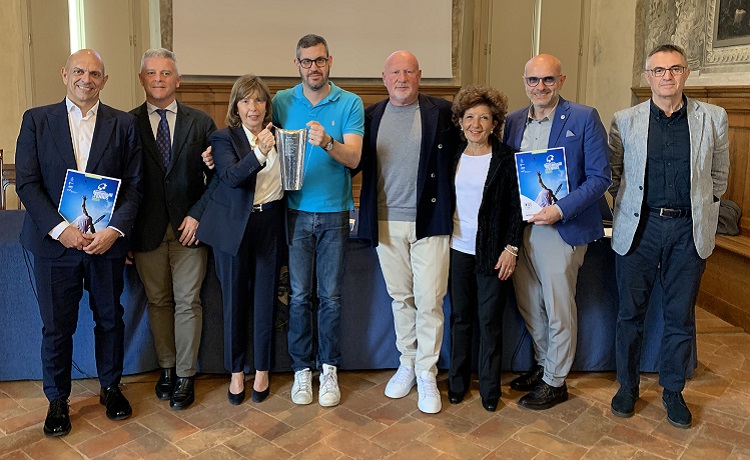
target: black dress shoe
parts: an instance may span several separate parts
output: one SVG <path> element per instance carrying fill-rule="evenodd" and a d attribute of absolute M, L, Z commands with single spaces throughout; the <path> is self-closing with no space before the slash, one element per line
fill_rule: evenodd
<path fill-rule="evenodd" d="M 243 390 L 238 394 L 236 394 L 232 393 L 229 389 L 227 394 L 229 403 L 236 406 L 240 404 L 244 401 L 245 397 L 245 390 L 243 387 Z"/>
<path fill-rule="evenodd" d="M 517 403 L 524 408 L 535 410 L 541 410 L 548 409 L 560 403 L 568 400 L 568 395 L 567 386 L 565 383 L 560 387 L 553 387 L 542 380 L 531 392 L 521 398 Z"/>
<path fill-rule="evenodd" d="M 155 386 L 155 392 L 157 397 L 162 400 L 169 400 L 172 396 L 175 387 L 176 377 L 175 368 L 161 368 L 161 374 Z"/>
<path fill-rule="evenodd" d="M 511 382 L 510 387 L 515 390 L 520 391 L 525 391 L 527 392 L 533 390 L 541 380 L 544 374 L 544 368 L 537 364 L 531 371 L 516 378 Z"/>
<path fill-rule="evenodd" d="M 676 427 L 686 429 L 691 426 L 692 419 L 692 415 L 683 398 L 681 392 L 676 392 L 665 389 L 664 388 L 662 398 L 663 404 L 667 411 L 667 418 L 670 424 Z"/>
<path fill-rule="evenodd" d="M 482 405 L 484 409 L 490 412 L 495 412 L 497 408 L 499 400 L 499 398 L 486 398 L 482 397 Z"/>
<path fill-rule="evenodd" d="M 448 394 L 449 398 L 449 402 L 452 404 L 458 404 L 462 402 L 465 396 L 465 391 L 464 393 L 454 392 L 449 390 Z"/>
<path fill-rule="evenodd" d="M 71 425 L 69 415 L 69 407 L 67 401 L 63 399 L 58 399 L 50 402 L 43 429 L 45 436 L 55 437 L 67 435 L 71 430 Z"/>
<path fill-rule="evenodd" d="M 106 416 L 111 420 L 122 420 L 130 417 L 132 413 L 132 409 L 128 401 L 122 393 L 118 385 L 113 385 L 107 388 L 101 388 L 100 395 L 100 403 L 106 407 Z"/>
<path fill-rule="evenodd" d="M 611 401 L 611 411 L 615 416 L 625 418 L 631 417 L 635 411 L 635 404 L 639 397 L 639 388 L 631 389 L 621 386 Z"/>
<path fill-rule="evenodd" d="M 251 400 L 256 403 L 259 403 L 263 401 L 269 396 L 270 392 L 270 383 L 269 385 L 265 390 L 261 391 L 257 391 L 253 388 L 251 391 Z"/>
<path fill-rule="evenodd" d="M 194 377 L 178 377 L 176 383 L 174 391 L 170 400 L 170 406 L 172 409 L 179 410 L 185 409 L 191 405 L 194 401 Z"/>

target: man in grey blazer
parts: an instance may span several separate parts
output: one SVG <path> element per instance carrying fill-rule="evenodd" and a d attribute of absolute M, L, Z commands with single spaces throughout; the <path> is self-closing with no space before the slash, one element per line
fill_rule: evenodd
<path fill-rule="evenodd" d="M 206 189 L 208 169 L 203 163 L 201 154 L 209 145 L 208 137 L 217 127 L 207 114 L 177 102 L 174 95 L 181 80 L 174 54 L 167 49 L 148 49 L 142 58 L 139 78 L 146 95 L 146 102 L 130 112 L 136 117 L 143 144 L 144 158 L 144 196 L 135 221 L 132 241 L 136 266 L 148 300 L 148 314 L 161 374 L 155 388 L 158 399 L 169 400 L 171 409 L 185 409 L 194 402 L 194 377 L 202 327 L 201 285 L 205 276 L 208 255 L 206 246 L 200 246 L 195 234 L 210 194 Z"/>
<path fill-rule="evenodd" d="M 617 379 L 621 386 L 611 403 L 612 412 L 619 417 L 632 417 L 639 394 L 639 369 L 644 317 L 655 281 L 663 287 L 664 330 L 662 339 L 659 383 L 664 389 L 662 397 L 669 421 L 675 427 L 688 428 L 693 418 L 682 396 L 693 353 L 695 333 L 695 304 L 706 259 L 714 248 L 720 197 L 726 190 L 729 164 L 727 114 L 723 108 L 687 98 L 682 93 L 689 74 L 684 51 L 675 45 L 663 45 L 654 49 L 646 59 L 645 77 L 652 89 L 651 100 L 614 114 L 609 137 L 611 156 L 612 184 L 610 191 L 615 198 L 614 223 L 612 246 L 616 253 L 616 271 L 620 302 L 616 341 Z"/>

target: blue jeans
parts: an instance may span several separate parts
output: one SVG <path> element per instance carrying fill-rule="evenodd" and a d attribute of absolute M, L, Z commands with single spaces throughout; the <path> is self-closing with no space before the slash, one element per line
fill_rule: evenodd
<path fill-rule="evenodd" d="M 288 215 L 289 267 L 291 290 L 289 314 L 288 349 L 291 357 L 293 370 L 297 371 L 308 368 L 320 367 L 324 364 L 339 366 L 341 360 L 340 339 L 341 295 L 349 229 L 348 224 L 349 212 L 313 213 L 290 209 Z M 313 352 L 313 292 L 317 274 L 317 295 L 320 301 L 317 311 L 318 337 L 318 352 L 316 361 Z"/>

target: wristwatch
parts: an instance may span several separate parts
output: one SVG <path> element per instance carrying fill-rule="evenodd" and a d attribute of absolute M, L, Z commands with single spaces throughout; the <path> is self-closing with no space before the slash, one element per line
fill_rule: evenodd
<path fill-rule="evenodd" d="M 332 150 L 334 144 L 334 140 L 330 135 L 330 141 L 324 146 L 323 147 L 324 150 L 328 152 Z"/>

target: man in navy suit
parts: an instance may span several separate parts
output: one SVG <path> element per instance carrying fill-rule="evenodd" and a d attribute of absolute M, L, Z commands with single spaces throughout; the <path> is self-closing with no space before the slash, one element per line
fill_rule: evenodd
<path fill-rule="evenodd" d="M 209 147 L 208 136 L 217 129 L 208 114 L 176 102 L 175 93 L 181 80 L 174 53 L 163 48 L 147 50 L 142 57 L 139 78 L 147 96 L 145 103 L 130 112 L 136 116 L 144 151 L 144 200 L 138 212 L 133 231 L 133 248 L 136 267 L 148 299 L 148 314 L 161 374 L 155 386 L 155 393 L 159 399 L 170 400 L 170 407 L 177 410 L 186 408 L 194 402 L 194 377 L 202 327 L 201 285 L 205 276 L 208 254 L 206 246 L 199 246 L 195 235 L 210 194 L 206 189 L 208 169 L 203 163 L 200 153 Z"/>
<path fill-rule="evenodd" d="M 95 347 L 97 369 L 101 387 L 100 403 L 106 406 L 106 417 L 115 420 L 127 419 L 133 411 L 118 387 L 123 370 L 124 338 L 123 308 L 119 300 L 124 287 L 123 270 L 129 243 L 127 237 L 132 227 L 141 198 L 141 148 L 134 117 L 100 103 L 99 94 L 107 80 L 103 63 L 96 51 L 85 49 L 72 54 L 62 70 L 62 79 L 67 87 L 67 98 L 60 103 L 30 109 L 24 114 L 16 150 L 17 191 L 27 210 L 21 233 L 21 244 L 34 255 L 34 273 L 43 328 L 41 353 L 44 391 L 50 403 L 43 431 L 47 436 L 63 436 L 71 430 L 68 401 L 71 390 L 73 335 L 76 328 L 80 300 L 86 288 L 95 323 Z M 121 182 L 116 204 L 108 227 L 86 235 L 62 218 L 57 209 L 67 169 L 119 178 Z"/>
<path fill-rule="evenodd" d="M 449 265 L 449 244 L 452 220 L 452 163 L 459 136 L 458 130 L 452 121 L 451 103 L 447 100 L 419 94 L 421 72 L 417 58 L 409 51 L 396 51 L 387 58 L 382 76 L 390 97 L 369 107 L 365 113 L 365 138 L 360 166 L 363 176 L 362 183 L 359 237 L 369 240 L 376 249 L 388 292 L 391 297 L 397 347 L 400 353 L 400 366 L 385 388 L 385 395 L 391 398 L 405 398 L 416 383 L 418 394 L 418 408 L 424 413 L 438 413 L 441 409 L 441 398 L 436 384 L 437 364 L 442 343 L 444 322 L 443 300 L 447 290 Z"/>
<path fill-rule="evenodd" d="M 577 313 L 575 299 L 577 276 L 589 243 L 603 236 L 603 226 L 598 201 L 610 184 L 609 154 L 606 131 L 595 108 L 572 103 L 558 96 L 565 80 L 560 61 L 552 55 L 541 54 L 527 62 L 523 78 L 531 106 L 517 110 L 507 117 L 503 141 L 514 148 L 525 151 L 564 147 L 570 193 L 553 204 L 545 207 L 529 219 L 530 225 L 525 228 L 517 269 L 513 277 L 518 305 L 534 344 L 536 365 L 530 372 L 511 381 L 511 389 L 530 392 L 519 400 L 519 406 L 537 410 L 546 409 L 569 399 L 565 380 L 575 357 L 577 337 Z"/>

